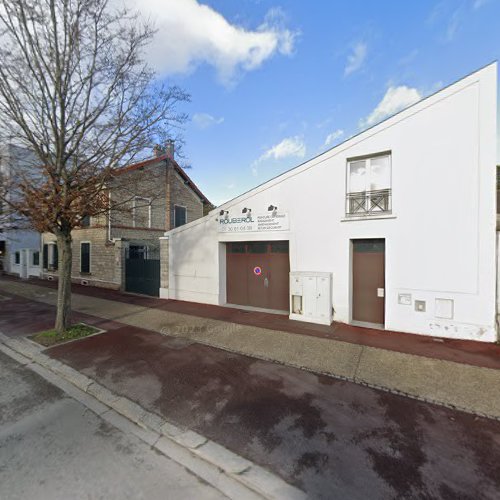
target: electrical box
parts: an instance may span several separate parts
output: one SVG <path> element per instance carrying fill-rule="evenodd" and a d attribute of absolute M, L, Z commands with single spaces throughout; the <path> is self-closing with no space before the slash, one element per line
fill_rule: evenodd
<path fill-rule="evenodd" d="M 333 322 L 332 307 L 332 274 L 324 272 L 296 272 L 290 272 L 290 319 L 329 325 Z"/>

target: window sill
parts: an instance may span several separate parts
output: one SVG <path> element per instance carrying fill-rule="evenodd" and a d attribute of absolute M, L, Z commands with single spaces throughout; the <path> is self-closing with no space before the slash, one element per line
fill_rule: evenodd
<path fill-rule="evenodd" d="M 392 219 L 396 219 L 398 217 L 397 216 L 391 213 L 390 214 L 364 215 L 360 215 L 345 217 L 340 220 L 342 222 L 365 221 L 374 220 Z"/>
<path fill-rule="evenodd" d="M 80 276 L 90 276 L 93 274 L 90 272 L 80 272 L 80 274 L 79 272 Z"/>

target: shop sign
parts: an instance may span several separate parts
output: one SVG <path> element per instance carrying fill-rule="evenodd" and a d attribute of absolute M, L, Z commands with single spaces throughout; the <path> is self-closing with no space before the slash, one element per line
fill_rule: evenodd
<path fill-rule="evenodd" d="M 219 217 L 218 223 L 218 232 L 227 233 L 261 232 L 280 231 L 285 231 L 289 230 L 289 222 L 288 213 L 267 213 L 263 214 L 251 214 L 250 216 L 234 217 L 227 217 L 229 218 Z"/>

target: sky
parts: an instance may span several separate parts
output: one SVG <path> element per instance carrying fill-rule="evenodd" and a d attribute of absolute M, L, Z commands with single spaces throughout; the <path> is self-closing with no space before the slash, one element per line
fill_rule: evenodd
<path fill-rule="evenodd" d="M 204 0 L 127 0 L 154 22 L 157 32 L 146 56 L 163 81 L 183 87 L 191 96 L 191 102 L 181 108 L 191 116 L 183 131 L 185 163 L 192 167 L 187 172 L 210 200 L 217 205 L 313 157 L 355 134 L 500 57 L 500 0 L 422 0 L 416 1 L 372 0 Z"/>

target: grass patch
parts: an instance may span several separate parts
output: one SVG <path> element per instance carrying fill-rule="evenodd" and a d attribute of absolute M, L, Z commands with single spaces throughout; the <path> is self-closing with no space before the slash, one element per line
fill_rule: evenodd
<path fill-rule="evenodd" d="M 86 337 L 95 333 L 100 332 L 98 328 L 80 323 L 70 326 L 64 334 L 59 334 L 54 330 L 43 331 L 32 336 L 31 339 L 40 344 L 47 347 L 73 340 Z"/>

